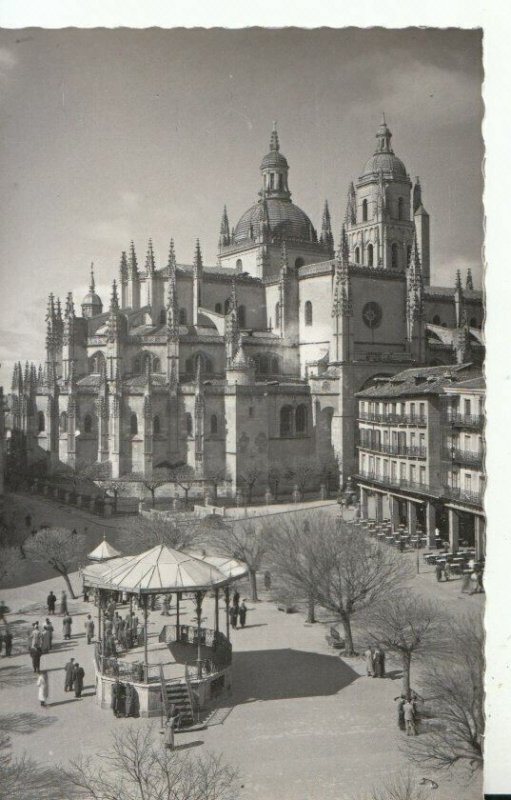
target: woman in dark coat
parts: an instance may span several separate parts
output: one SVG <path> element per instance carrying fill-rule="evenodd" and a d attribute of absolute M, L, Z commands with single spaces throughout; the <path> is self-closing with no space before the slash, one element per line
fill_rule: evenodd
<path fill-rule="evenodd" d="M 232 605 L 229 612 L 230 616 L 230 620 L 231 626 L 233 629 L 237 629 L 237 624 L 239 609 L 237 605 Z"/>
<path fill-rule="evenodd" d="M 117 679 L 112 685 L 111 706 L 114 716 L 119 717 L 125 715 L 125 686 Z"/>
<path fill-rule="evenodd" d="M 83 689 L 84 677 L 84 670 L 77 662 L 74 669 L 73 676 L 73 687 L 75 694 L 76 699 L 80 697 Z"/>

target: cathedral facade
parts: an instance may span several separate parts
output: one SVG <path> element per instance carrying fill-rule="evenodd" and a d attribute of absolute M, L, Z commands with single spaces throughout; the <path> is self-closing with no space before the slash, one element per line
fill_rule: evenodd
<path fill-rule="evenodd" d="M 291 201 L 288 162 L 282 153 L 275 127 L 260 168 L 261 186 L 257 200 L 231 229 L 226 208 L 221 220 L 217 265 L 205 265 L 198 240 L 191 265 L 179 262 L 171 241 L 166 265 L 157 265 L 151 240 L 142 266 L 133 244 L 121 255 L 118 279 L 114 279 L 107 309 L 95 290 L 94 276 L 78 310 L 70 292 L 63 305 L 50 294 L 46 320 L 46 364 L 38 370 L 32 365 L 15 367 L 10 405 L 13 429 L 23 432 L 29 462 L 47 458 L 50 468 L 109 462 L 112 478 L 135 473 L 148 476 L 161 465 L 187 464 L 198 478 L 224 473 L 234 490 L 243 484 L 247 469 L 257 467 L 262 487 L 272 467 L 285 469 L 302 458 L 337 463 L 341 484 L 356 468 L 356 393 L 380 376 L 389 376 L 413 366 L 483 361 L 481 292 L 474 291 L 470 272 L 463 283 L 459 271 L 451 287 L 430 286 L 430 220 L 424 206 L 419 178 L 412 182 L 402 161 L 393 153 L 390 130 L 383 119 L 376 133 L 376 146 L 357 181 L 349 187 L 345 219 L 337 249 L 334 245 L 329 208 L 325 202 L 319 235 L 307 214 Z"/>

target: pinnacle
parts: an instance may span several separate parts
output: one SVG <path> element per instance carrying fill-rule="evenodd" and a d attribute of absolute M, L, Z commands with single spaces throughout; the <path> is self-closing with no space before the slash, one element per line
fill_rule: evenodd
<path fill-rule="evenodd" d="M 277 123 L 278 122 L 274 121 L 271 135 L 270 144 L 270 151 L 279 151 L 280 147 L 278 135 L 277 130 Z"/>
<path fill-rule="evenodd" d="M 96 292 L 95 291 L 95 287 L 94 268 L 94 264 L 95 263 L 91 262 L 90 271 L 90 282 L 89 291 L 92 293 Z"/>

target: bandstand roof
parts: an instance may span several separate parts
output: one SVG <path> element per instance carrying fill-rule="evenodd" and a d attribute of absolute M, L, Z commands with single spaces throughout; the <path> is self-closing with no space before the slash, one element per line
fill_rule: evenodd
<path fill-rule="evenodd" d="M 203 561 L 215 567 L 223 573 L 227 577 L 233 579 L 237 579 L 247 574 L 248 569 L 246 564 L 236 559 L 223 556 L 213 555 L 203 556 L 193 553 L 194 557 L 198 558 Z"/>
<path fill-rule="evenodd" d="M 92 560 L 97 561 L 104 561 L 115 558 L 121 556 L 121 553 L 112 546 L 104 537 L 102 541 L 94 550 L 89 553 L 87 557 Z"/>
<path fill-rule="evenodd" d="M 226 585 L 235 577 L 224 572 L 217 566 L 204 559 L 162 545 L 158 545 L 138 555 L 115 560 L 109 564 L 107 569 L 96 577 L 101 588 L 123 591 L 138 594 L 152 594 L 179 591 L 194 591 L 205 590 L 218 586 Z M 84 572 L 84 577 L 88 578 L 89 569 Z"/>

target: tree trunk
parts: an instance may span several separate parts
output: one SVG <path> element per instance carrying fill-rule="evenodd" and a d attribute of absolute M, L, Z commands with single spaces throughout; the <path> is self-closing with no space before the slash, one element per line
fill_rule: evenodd
<path fill-rule="evenodd" d="M 354 656 L 355 654 L 353 643 L 353 639 L 351 625 L 351 620 L 349 615 L 345 614 L 341 616 L 341 620 L 344 632 L 345 638 L 345 650 L 344 654 L 347 656 Z"/>
<path fill-rule="evenodd" d="M 308 608 L 307 623 L 314 623 L 316 622 L 315 617 L 315 603 L 313 598 L 309 598 L 308 601 Z"/>
<path fill-rule="evenodd" d="M 153 509 L 155 506 L 155 490 L 153 489 L 151 489 L 152 505 Z"/>
<path fill-rule="evenodd" d="M 247 500 L 247 505 L 251 505 L 252 501 L 252 499 L 253 485 L 248 485 Z"/>
<path fill-rule="evenodd" d="M 113 493 L 114 495 L 114 501 L 113 508 L 115 513 L 117 513 L 118 501 L 118 493 L 115 489 Z"/>
<path fill-rule="evenodd" d="M 218 504 L 218 486 L 215 482 L 213 485 L 213 498 L 215 506 L 219 505 Z"/>
<path fill-rule="evenodd" d="M 76 599 L 76 595 L 74 592 L 68 573 L 62 570 L 57 570 L 62 576 L 64 579 L 68 588 L 70 595 L 72 599 Z"/>
<path fill-rule="evenodd" d="M 185 509 L 188 509 L 188 497 L 189 489 L 184 489 L 185 495 Z"/>
<path fill-rule="evenodd" d="M 251 601 L 254 602 L 258 601 L 257 590 L 257 586 L 256 571 L 249 568 L 249 578 L 251 594 Z"/>
<path fill-rule="evenodd" d="M 411 653 L 407 652 L 403 652 L 402 655 L 403 677 L 402 678 L 402 691 L 406 698 L 408 699 L 410 695 L 410 675 L 411 657 L 412 659 Z"/>

